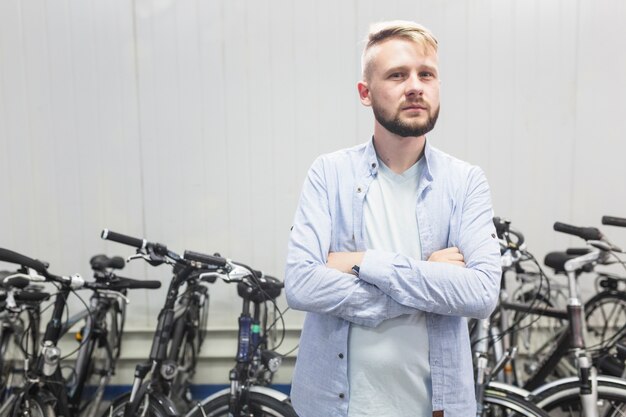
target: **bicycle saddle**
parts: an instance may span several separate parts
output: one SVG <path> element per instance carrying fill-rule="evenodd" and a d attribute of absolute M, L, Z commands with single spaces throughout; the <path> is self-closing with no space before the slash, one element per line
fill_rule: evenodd
<path fill-rule="evenodd" d="M 244 299 L 257 303 L 276 299 L 279 296 L 284 285 L 281 281 L 274 277 L 267 275 L 261 277 L 254 280 L 250 280 L 250 285 L 242 282 L 237 284 L 238 295 Z"/>

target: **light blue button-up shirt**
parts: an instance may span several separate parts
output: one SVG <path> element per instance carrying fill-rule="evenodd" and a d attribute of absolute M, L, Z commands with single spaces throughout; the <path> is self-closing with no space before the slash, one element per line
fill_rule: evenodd
<path fill-rule="evenodd" d="M 300 417 L 346 417 L 349 400 L 349 389 L 347 366 L 349 323 L 373 327 L 388 319 L 419 310 L 426 312 L 429 340 L 433 411 L 444 411 L 444 417 L 467 417 L 475 415 L 473 369 L 466 317 L 487 318 L 497 303 L 501 271 L 499 246 L 495 233 L 489 187 L 481 170 L 435 149 L 426 142 L 424 156 L 426 165 L 420 178 L 416 208 L 423 260 L 436 250 L 457 246 L 464 256 L 466 268 L 439 262 L 418 261 L 396 253 L 366 248 L 363 233 L 363 206 L 368 187 L 378 170 L 375 148 L 371 142 L 319 157 L 313 164 L 304 183 L 289 242 L 285 282 L 287 301 L 292 308 L 307 311 L 292 385 L 291 400 Z M 326 267 L 328 252 L 365 251 L 358 277 Z"/>

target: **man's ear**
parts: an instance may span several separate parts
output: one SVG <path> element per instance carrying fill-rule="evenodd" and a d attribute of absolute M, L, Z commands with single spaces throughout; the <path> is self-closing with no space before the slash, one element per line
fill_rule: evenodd
<path fill-rule="evenodd" d="M 362 81 L 358 82 L 357 87 L 359 93 L 359 97 L 362 104 L 366 106 L 371 106 L 370 91 L 366 81 Z"/>

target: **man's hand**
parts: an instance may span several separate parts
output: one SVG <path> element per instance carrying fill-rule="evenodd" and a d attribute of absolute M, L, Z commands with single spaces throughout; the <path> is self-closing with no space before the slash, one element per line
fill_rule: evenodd
<path fill-rule="evenodd" d="M 347 273 L 353 273 L 351 268 L 355 265 L 360 265 L 364 256 L 364 252 L 331 252 L 328 256 L 328 260 L 326 266 L 330 268 L 336 269 L 342 272 Z"/>
<path fill-rule="evenodd" d="M 430 256 L 428 261 L 437 262 L 443 262 L 465 267 L 464 258 L 457 247 L 448 248 L 433 252 Z"/>

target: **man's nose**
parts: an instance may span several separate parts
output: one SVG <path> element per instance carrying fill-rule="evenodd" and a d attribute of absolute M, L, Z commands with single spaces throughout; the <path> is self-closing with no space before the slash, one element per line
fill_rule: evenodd
<path fill-rule="evenodd" d="M 422 96 L 424 91 L 422 81 L 417 73 L 413 73 L 407 78 L 406 89 L 406 95 L 409 96 L 413 95 Z"/>

